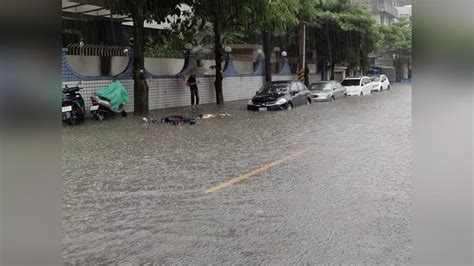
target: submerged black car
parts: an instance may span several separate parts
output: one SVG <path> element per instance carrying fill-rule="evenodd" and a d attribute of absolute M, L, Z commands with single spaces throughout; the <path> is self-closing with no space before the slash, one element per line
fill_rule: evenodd
<path fill-rule="evenodd" d="M 306 86 L 300 82 L 296 81 L 274 81 L 265 84 L 248 103 L 247 108 L 249 110 L 259 111 L 282 110 L 290 110 L 297 106 L 304 105 L 308 105 L 312 102 L 310 93 Z"/>

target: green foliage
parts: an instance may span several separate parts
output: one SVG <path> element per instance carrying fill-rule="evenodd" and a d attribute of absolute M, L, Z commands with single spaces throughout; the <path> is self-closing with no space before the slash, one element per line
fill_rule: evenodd
<path fill-rule="evenodd" d="M 196 47 L 214 47 L 215 30 L 213 26 L 218 18 L 220 29 L 220 43 L 245 43 L 249 40 L 256 40 L 261 38 L 263 29 L 271 30 L 274 36 L 283 36 L 296 42 L 297 36 L 290 31 L 302 20 L 315 29 L 314 40 L 308 40 L 309 44 L 316 48 L 320 58 L 340 64 L 353 65 L 368 65 L 368 54 L 377 48 L 387 54 L 391 53 L 395 50 L 399 53 L 411 51 L 411 34 L 406 33 L 407 29 L 402 25 L 395 24 L 391 27 L 377 27 L 369 11 L 361 6 L 352 4 L 347 0 L 206 0 L 156 1 L 145 1 L 146 20 L 153 19 L 159 21 L 165 20 L 167 14 L 182 14 L 182 18 L 172 22 L 169 33 L 157 39 L 146 39 L 145 55 L 150 56 L 183 51 L 185 43 L 191 43 Z M 128 14 L 130 7 L 130 3 L 137 0 L 105 0 L 116 14 Z M 192 11 L 180 11 L 177 7 L 177 3 L 185 3 L 192 7 Z M 383 41 L 378 41 L 381 36 L 385 37 Z"/>
<path fill-rule="evenodd" d="M 180 53 L 185 50 L 185 45 L 190 42 L 195 47 L 212 48 L 214 44 L 214 36 L 213 27 L 211 23 L 192 17 L 190 17 L 171 24 L 171 30 L 160 38 L 156 39 L 148 38 L 146 42 L 145 57 L 156 57 L 169 54 Z M 245 35 L 242 30 L 230 29 L 223 30 L 221 42 L 222 44 L 229 43 L 244 43 Z"/>
<path fill-rule="evenodd" d="M 412 47 L 412 34 L 411 30 L 410 21 L 405 18 L 400 18 L 389 26 L 383 25 L 379 25 L 379 30 L 381 37 L 377 44 L 379 52 L 384 55 L 391 57 L 395 54 L 399 56 L 407 59 L 411 57 Z"/>
<path fill-rule="evenodd" d="M 379 35 L 373 19 L 369 11 L 365 8 L 361 6 L 352 4 L 344 0 L 328 0 L 326 1 L 317 3 L 318 10 L 312 17 L 312 22 L 316 27 L 316 47 L 319 57 L 329 62 L 351 66 L 360 66 L 363 68 L 367 68 L 369 64 L 367 55 L 376 49 L 376 45 Z"/>
<path fill-rule="evenodd" d="M 274 35 L 282 35 L 286 33 L 288 29 L 298 23 L 298 10 L 300 10 L 300 0 L 242 0 L 244 1 L 239 1 L 242 6 L 243 21 L 245 24 L 248 34 L 255 36 L 258 36 L 264 29 L 268 29 L 272 31 Z"/>
<path fill-rule="evenodd" d="M 207 46 L 212 43 L 213 35 L 212 24 L 195 18 L 194 16 L 189 15 L 177 21 L 172 22 L 170 31 L 156 39 L 148 38 L 145 52 L 146 56 L 152 57 L 175 53 L 180 53 L 185 50 L 185 45 L 190 42 L 194 47 L 199 46 Z"/>

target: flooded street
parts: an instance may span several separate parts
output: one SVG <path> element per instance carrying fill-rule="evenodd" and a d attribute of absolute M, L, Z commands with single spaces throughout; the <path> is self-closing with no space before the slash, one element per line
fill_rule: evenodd
<path fill-rule="evenodd" d="M 156 111 L 152 114 L 157 119 L 169 115 L 217 114 L 225 111 L 231 115 L 200 120 L 194 125 L 175 126 L 170 124 L 148 123 L 132 115 L 125 118 L 119 116 L 101 122 L 88 119 L 83 125 L 63 128 L 63 258 L 66 263 L 96 264 L 101 263 L 210 264 L 272 264 L 337 263 L 390 264 L 411 262 L 411 85 L 394 84 L 391 90 L 329 103 L 316 103 L 286 112 L 250 112 L 245 109 L 247 101 L 231 102 L 222 107 L 202 106 L 196 111 L 188 107 Z"/>

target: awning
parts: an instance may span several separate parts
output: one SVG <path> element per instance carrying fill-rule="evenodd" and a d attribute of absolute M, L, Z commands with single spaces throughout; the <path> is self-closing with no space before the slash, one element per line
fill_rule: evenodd
<path fill-rule="evenodd" d="M 102 17 L 117 20 L 128 21 L 131 19 L 127 16 L 119 15 L 112 15 L 110 11 L 104 7 L 105 5 L 104 0 L 62 0 L 62 8 L 63 18 L 70 18 L 75 19 L 73 18 Z"/>
<path fill-rule="evenodd" d="M 110 10 L 106 9 L 104 0 L 62 0 L 62 7 L 63 19 L 88 19 L 100 17 L 121 21 L 123 21 L 122 25 L 129 26 L 133 26 L 132 19 L 127 16 L 121 15 L 112 15 Z M 146 22 L 144 26 L 146 28 L 163 30 L 164 29 L 170 29 L 171 25 L 170 23 L 166 22 L 161 23 L 153 22 L 150 23 Z M 190 11 L 192 8 L 184 4 L 179 8 L 183 11 Z M 178 16 L 169 16 L 168 21 L 172 22 L 176 20 Z"/>

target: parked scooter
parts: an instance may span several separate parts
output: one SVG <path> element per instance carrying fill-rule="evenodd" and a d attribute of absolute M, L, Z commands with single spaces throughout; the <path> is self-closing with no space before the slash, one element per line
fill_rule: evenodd
<path fill-rule="evenodd" d="M 125 110 L 124 111 L 124 106 L 125 105 L 121 104 L 118 110 L 113 110 L 109 99 L 99 96 L 93 96 L 95 97 L 91 97 L 92 106 L 91 106 L 90 110 L 93 117 L 97 120 L 101 121 L 108 117 L 112 116 L 116 114 L 121 114 L 123 118 L 127 116 L 127 114 Z"/>
<path fill-rule="evenodd" d="M 82 88 L 78 87 L 82 83 L 81 81 L 74 87 L 70 88 L 66 85 L 62 91 L 63 95 L 62 100 L 62 121 L 69 125 L 73 125 L 84 120 L 85 112 L 85 105 L 84 100 L 79 92 Z"/>
<path fill-rule="evenodd" d="M 96 91 L 96 96 L 91 97 L 91 101 L 92 105 L 90 109 L 92 116 L 97 120 L 101 121 L 108 117 L 119 114 L 124 118 L 127 114 L 124 108 L 126 103 L 128 103 L 128 95 L 125 89 L 119 81 L 114 81 L 106 87 L 100 88 Z"/>

